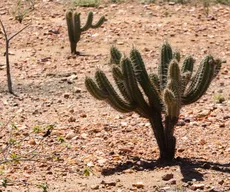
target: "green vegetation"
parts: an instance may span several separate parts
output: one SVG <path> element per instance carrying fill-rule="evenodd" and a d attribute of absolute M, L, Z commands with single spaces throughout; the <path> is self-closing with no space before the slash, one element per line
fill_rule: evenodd
<path fill-rule="evenodd" d="M 86 31 L 91 28 L 93 29 L 96 28 L 100 27 L 104 22 L 105 21 L 105 17 L 103 15 L 96 24 L 92 24 L 93 20 L 93 12 L 89 12 L 88 15 L 86 23 L 83 27 L 81 27 L 80 14 L 81 13 L 71 11 L 67 11 L 66 15 L 66 19 L 68 28 L 69 42 L 70 40 L 71 53 L 79 55 L 80 53 L 76 51 L 77 45 L 78 41 L 79 42 L 81 35 L 82 32 Z"/>
<path fill-rule="evenodd" d="M 35 0 L 17 0 L 17 1 L 15 5 L 14 9 L 12 13 L 13 13 L 15 19 L 21 23 L 22 23 L 22 22 L 26 15 L 27 15 L 35 9 L 34 7 L 35 5 Z"/>
<path fill-rule="evenodd" d="M 73 3 L 74 6 L 85 7 L 98 7 L 100 5 L 100 1 L 98 0 L 75 0 Z"/>
<path fill-rule="evenodd" d="M 225 97 L 223 95 L 219 94 L 215 95 L 214 94 L 214 99 L 216 103 L 223 103 L 225 101 Z"/>
<path fill-rule="evenodd" d="M 112 85 L 102 70 L 98 69 L 95 75 L 95 80 L 89 77 L 86 77 L 85 82 L 86 87 L 92 96 L 99 100 L 104 100 L 115 109 L 123 113 L 127 113 L 133 111 L 150 121 L 160 152 L 160 159 L 165 160 L 170 160 L 174 159 L 176 146 L 176 139 L 174 136 L 174 130 L 179 118 L 180 110 L 183 106 L 195 102 L 204 95 L 209 86 L 220 70 L 222 62 L 220 59 L 214 59 L 211 55 L 207 55 L 201 62 L 196 72 L 192 77 L 195 60 L 190 56 L 186 57 L 182 63 L 182 67 L 179 67 L 180 57 L 179 52 L 173 52 L 171 47 L 166 41 L 161 48 L 161 60 L 158 69 L 158 73 L 147 73 L 144 62 L 138 50 L 133 48 L 130 53 L 130 58 L 121 55 L 120 51 L 116 47 L 112 47 L 110 51 L 111 55 L 112 70 L 113 78 L 116 84 L 117 89 Z M 119 90 L 120 94 L 116 91 Z"/>

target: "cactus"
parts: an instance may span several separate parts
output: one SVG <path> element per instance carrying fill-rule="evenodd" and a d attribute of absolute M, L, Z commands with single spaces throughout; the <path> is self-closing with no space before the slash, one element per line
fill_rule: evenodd
<path fill-rule="evenodd" d="M 179 52 L 173 53 L 171 46 L 166 41 L 161 48 L 161 60 L 159 65 L 158 74 L 152 73 L 148 74 L 143 61 L 141 55 L 137 49 L 133 48 L 130 54 L 130 58 L 123 56 L 121 58 L 121 54 L 117 48 L 113 46 L 110 51 L 111 55 L 110 61 L 115 63 L 112 67 L 113 78 L 118 89 L 115 89 L 109 81 L 104 72 L 98 69 L 95 76 L 96 82 L 91 77 L 86 77 L 85 84 L 89 93 L 97 99 L 106 101 L 115 109 L 124 113 L 134 111 L 143 117 L 149 119 L 160 151 L 160 159 L 165 160 L 171 160 L 175 157 L 176 139 L 174 136 L 174 128 L 178 121 L 181 107 L 185 105 L 190 104 L 198 100 L 205 93 L 211 82 L 220 70 L 222 62 L 220 59 L 215 60 L 211 55 L 205 57 L 200 64 L 196 72 L 192 77 L 193 68 L 195 61 L 191 56 L 185 58 L 182 63 L 182 67 L 179 66 L 180 56 Z"/>
<path fill-rule="evenodd" d="M 88 13 L 88 15 L 86 23 L 83 27 L 81 27 L 80 14 L 81 13 L 71 11 L 67 11 L 66 14 L 66 19 L 68 30 L 68 34 L 70 43 L 71 51 L 72 54 L 78 54 L 80 53 L 76 51 L 78 41 L 80 40 L 81 33 L 91 28 L 97 28 L 101 26 L 104 22 L 105 21 L 105 17 L 103 16 L 100 18 L 96 24 L 92 24 L 93 20 L 93 13 L 91 12 Z"/>

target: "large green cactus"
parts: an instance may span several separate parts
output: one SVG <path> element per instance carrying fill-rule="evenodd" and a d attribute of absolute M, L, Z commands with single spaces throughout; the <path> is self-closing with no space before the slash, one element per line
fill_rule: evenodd
<path fill-rule="evenodd" d="M 104 72 L 98 69 L 95 76 L 96 83 L 92 78 L 86 77 L 85 84 L 88 91 L 97 99 L 106 101 L 114 108 L 119 111 L 124 113 L 134 111 L 141 115 L 141 116 L 149 119 L 160 151 L 160 159 L 167 160 L 171 160 L 175 157 L 176 139 L 174 136 L 174 128 L 178 121 L 181 107 L 184 105 L 190 104 L 198 100 L 205 92 L 213 79 L 220 70 L 222 62 L 218 59 L 216 60 L 210 55 L 206 56 L 200 64 L 196 73 L 192 77 L 193 68 L 195 61 L 191 56 L 185 58 L 180 68 L 179 64 L 180 58 L 180 53 L 173 53 L 170 45 L 166 41 L 161 48 L 161 59 L 158 71 L 158 74 L 148 74 L 143 61 L 141 55 L 137 49 L 133 48 L 130 54 L 130 58 L 124 57 L 122 59 L 120 51 L 116 47 L 112 47 L 110 51 L 111 57 L 110 61 L 113 62 L 112 69 L 113 77 L 120 93 L 119 95 L 104 73 Z"/>
<path fill-rule="evenodd" d="M 67 11 L 66 14 L 66 18 L 68 30 L 69 39 L 70 43 L 71 51 L 72 54 L 78 54 L 80 53 L 76 51 L 77 44 L 80 39 L 81 33 L 89 29 L 90 28 L 97 28 L 101 26 L 104 22 L 105 21 L 105 17 L 103 15 L 96 24 L 92 24 L 93 20 L 93 12 L 89 12 L 88 15 L 86 23 L 82 28 L 81 26 L 80 17 L 80 13 L 71 11 Z"/>

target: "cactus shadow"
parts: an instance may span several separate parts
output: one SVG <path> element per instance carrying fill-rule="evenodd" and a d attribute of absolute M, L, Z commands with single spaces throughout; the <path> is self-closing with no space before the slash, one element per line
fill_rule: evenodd
<path fill-rule="evenodd" d="M 174 160 L 171 162 L 164 162 L 156 160 L 151 160 L 141 159 L 138 157 L 133 157 L 132 160 L 129 160 L 123 163 L 117 164 L 115 167 L 111 168 L 106 168 L 102 170 L 102 175 L 107 176 L 122 172 L 129 169 L 132 169 L 136 171 L 153 170 L 157 168 L 160 168 L 168 166 L 179 166 L 182 176 L 182 181 L 184 182 L 188 182 L 193 180 L 194 179 L 197 181 L 203 181 L 203 174 L 198 170 L 202 169 L 207 170 L 212 170 L 230 174 L 230 163 L 223 164 L 206 161 L 197 160 L 194 158 L 189 159 L 187 158 L 181 158 L 179 157 Z"/>

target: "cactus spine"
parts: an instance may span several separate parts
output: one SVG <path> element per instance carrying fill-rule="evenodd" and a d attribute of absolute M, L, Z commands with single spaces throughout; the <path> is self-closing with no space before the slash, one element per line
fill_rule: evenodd
<path fill-rule="evenodd" d="M 193 68 L 195 61 L 191 56 L 185 58 L 185 59 L 182 63 L 182 67 L 179 66 L 180 58 L 179 52 L 173 53 L 171 46 L 166 41 L 161 48 L 161 61 L 158 70 L 158 74 L 153 73 L 149 74 L 147 72 L 141 55 L 137 49 L 133 48 L 130 53 L 130 59 L 126 57 L 121 57 L 121 53 L 117 48 L 113 46 L 110 51 L 111 57 L 110 61 L 114 63 L 112 66 L 113 77 L 118 88 L 121 94 L 119 95 L 108 80 L 105 74 L 100 70 L 97 71 L 95 76 L 96 82 L 87 76 L 85 83 L 87 89 L 96 99 L 105 100 L 113 107 L 117 110 L 124 113 L 134 111 L 143 117 L 149 119 L 160 151 L 160 158 L 164 160 L 171 160 L 175 157 L 176 139 L 174 136 L 174 128 L 178 121 L 181 107 L 184 105 L 190 104 L 198 100 L 205 92 L 214 78 L 220 70 L 222 61 L 220 59 L 214 60 L 212 56 L 208 55 L 203 59 L 194 76 L 192 77 Z"/>
<path fill-rule="evenodd" d="M 81 33 L 89 29 L 90 28 L 97 28 L 101 26 L 104 22 L 105 21 L 105 17 L 103 15 L 96 24 L 93 24 L 93 13 L 91 12 L 88 13 L 88 15 L 86 23 L 83 27 L 81 27 L 80 14 L 81 13 L 71 11 L 67 11 L 66 14 L 66 19 L 68 31 L 69 41 L 70 41 L 71 53 L 74 54 L 78 54 L 80 53 L 76 51 L 78 41 L 80 40 Z"/>

